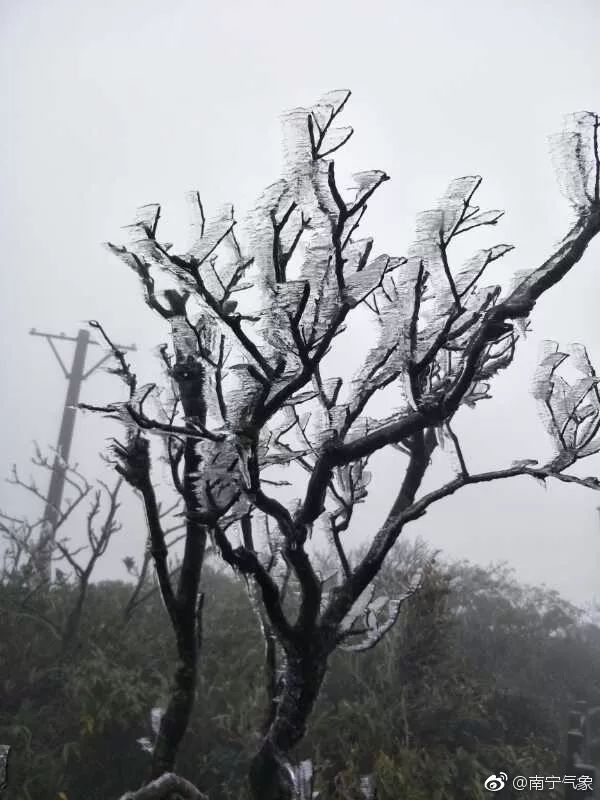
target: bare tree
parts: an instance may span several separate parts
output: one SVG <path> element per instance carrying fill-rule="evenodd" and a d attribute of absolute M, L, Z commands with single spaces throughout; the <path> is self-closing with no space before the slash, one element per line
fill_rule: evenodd
<path fill-rule="evenodd" d="M 16 517 L 0 512 L 0 535 L 4 541 L 3 561 L 0 582 L 20 586 L 22 590 L 17 595 L 18 604 L 4 611 L 37 619 L 50 629 L 60 644 L 61 655 L 65 655 L 76 641 L 92 575 L 99 559 L 104 555 L 112 538 L 121 529 L 118 521 L 119 497 L 122 480 L 118 480 L 112 488 L 102 481 L 97 482 L 100 488 L 95 489 L 76 466 L 64 463 L 63 467 L 67 486 L 71 496 L 65 498 L 57 512 L 51 531 L 47 531 L 47 523 L 42 516 L 32 522 L 26 517 Z M 53 608 L 53 598 L 48 591 L 52 584 L 52 575 L 48 573 L 48 554 L 55 569 L 55 581 L 65 585 L 72 580 L 75 589 L 73 602 L 60 612 Z M 74 548 L 68 536 L 57 536 L 87 500 L 89 501 L 85 522 L 86 542 Z M 33 477 L 26 481 L 21 478 L 14 465 L 10 481 L 46 505 L 47 497 Z M 37 448 L 32 461 L 35 466 L 51 473 L 54 463 Z M 42 610 L 37 601 L 41 596 L 50 608 Z M 47 549 L 49 539 L 52 543 L 50 554 Z"/>
<path fill-rule="evenodd" d="M 160 206 L 144 206 L 132 227 L 130 244 L 110 247 L 139 276 L 147 304 L 170 324 L 173 348 L 162 350 L 172 392 L 150 385 L 142 389 L 118 352 L 130 397 L 101 409 L 127 424 L 127 440 L 119 450 L 122 474 L 139 490 L 145 504 L 155 566 L 165 603 L 177 634 L 180 667 L 155 758 L 154 775 L 170 769 L 191 708 L 197 659 L 197 605 L 199 574 L 208 534 L 227 563 L 246 577 L 264 629 L 269 669 L 270 708 L 261 742 L 250 769 L 251 791 L 256 800 L 289 798 L 295 782 L 288 755 L 303 736 L 332 652 L 339 646 L 359 650 L 374 646 L 396 621 L 403 597 L 374 597 L 373 582 L 406 525 L 426 513 L 430 505 L 468 485 L 519 476 L 566 481 L 599 488 L 596 478 L 582 479 L 566 472 L 577 460 L 600 449 L 600 404 L 595 374 L 581 346 L 571 352 L 582 379 L 570 387 L 557 373 L 565 356 L 551 347 L 540 368 L 536 388 L 557 453 L 546 465 L 530 460 L 482 473 L 471 472 L 451 423 L 461 408 L 489 397 L 491 379 L 512 362 L 518 338 L 540 296 L 567 275 L 600 229 L 599 117 L 591 112 L 576 115 L 555 143 L 563 184 L 576 216 L 573 226 L 545 263 L 519 276 L 510 290 L 486 283 L 486 270 L 513 249 L 502 243 L 478 251 L 457 267 L 453 262 L 456 241 L 472 230 L 496 227 L 502 211 L 483 211 L 474 203 L 480 177 L 457 178 L 438 203 L 418 218 L 416 237 L 405 258 L 374 253 L 373 239 L 357 237 L 371 199 L 389 177 L 379 170 L 356 174 L 350 190 L 338 179 L 337 155 L 354 131 L 336 126 L 351 93 L 337 90 L 310 109 L 297 109 L 284 116 L 286 159 L 283 177 L 264 192 L 239 238 L 231 206 L 207 222 L 199 194 L 193 194 L 194 240 L 181 255 L 158 237 Z M 185 550 L 177 591 L 167 579 L 164 548 L 150 476 L 149 432 L 164 437 L 174 485 L 184 499 L 186 525 Z M 359 558 L 343 544 L 357 505 L 368 498 L 370 457 L 385 447 L 398 450 L 398 489 L 382 527 L 366 533 L 369 545 Z M 364 356 L 353 377 L 337 374 L 336 340 L 355 320 L 363 326 L 355 350 L 366 340 Z M 453 452 L 458 471 L 452 480 L 423 494 L 421 485 L 438 449 Z M 330 538 L 340 563 L 334 576 L 320 575 L 309 540 L 319 530 Z M 384 417 L 374 411 L 377 396 L 385 397 L 393 411 Z M 170 282 L 161 294 L 155 285 L 157 275 Z M 281 479 L 281 466 L 288 466 L 289 482 Z M 373 322 L 365 338 L 365 316 Z M 290 499 L 292 483 L 299 498 Z"/>

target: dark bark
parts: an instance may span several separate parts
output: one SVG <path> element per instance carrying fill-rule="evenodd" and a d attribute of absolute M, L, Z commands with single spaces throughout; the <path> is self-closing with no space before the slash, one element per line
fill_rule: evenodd
<path fill-rule="evenodd" d="M 335 595 L 320 624 L 313 615 L 297 628 L 299 640 L 290 653 L 289 647 L 280 698 L 277 703 L 275 715 L 250 768 L 250 788 L 254 800 L 291 800 L 294 796 L 288 768 L 290 752 L 304 737 L 308 721 L 326 673 L 329 655 L 336 648 L 338 625 L 365 587 L 373 578 L 400 530 L 389 533 L 379 541 L 379 546 L 352 576 Z M 390 514 L 392 520 L 413 501 L 425 473 L 435 441 L 433 435 L 420 433 L 413 438 L 411 463 Z"/>
<path fill-rule="evenodd" d="M 175 613 L 171 617 L 176 637 L 178 660 L 174 675 L 168 704 L 162 719 L 154 749 L 151 770 L 151 778 L 156 778 L 166 772 L 174 771 L 177 753 L 188 726 L 195 700 L 197 681 L 197 673 L 201 641 L 201 619 L 202 607 L 199 586 L 206 545 L 207 529 L 192 518 L 198 510 L 198 503 L 193 486 L 193 476 L 201 466 L 193 439 L 188 439 L 185 445 L 184 460 L 184 498 L 187 515 L 185 547 L 175 604 Z"/>
<path fill-rule="evenodd" d="M 278 701 L 275 715 L 258 751 L 252 760 L 249 773 L 250 790 L 253 800 L 291 800 L 293 796 L 289 757 L 292 750 L 304 737 L 308 720 L 319 692 L 326 673 L 329 650 L 323 646 L 316 647 L 308 642 L 302 653 L 288 655 L 281 685 L 281 695 Z M 312 636 L 313 642 L 318 637 Z"/>
<path fill-rule="evenodd" d="M 186 514 L 185 546 L 176 592 L 168 564 L 168 552 L 154 488 L 151 481 L 151 466 L 148 440 L 139 434 L 130 439 L 126 445 L 117 445 L 116 450 L 120 463 L 116 468 L 133 487 L 141 493 L 144 502 L 152 555 L 161 594 L 175 634 L 177 651 L 177 662 L 166 710 L 162 717 L 154 749 L 150 773 L 150 781 L 174 770 L 177 753 L 188 726 L 195 699 L 199 656 L 201 641 L 201 621 L 202 605 L 199 587 L 206 545 L 207 529 L 198 519 L 200 508 L 193 482 L 202 464 L 194 435 L 187 436 L 183 449 L 183 479 L 176 478 L 176 486 L 183 498 Z M 186 420 L 184 433 L 193 433 L 195 425 L 203 426 L 206 420 L 206 406 L 203 391 L 204 372 L 201 366 L 191 357 L 176 351 L 176 363 L 172 371 Z M 185 297 L 169 291 L 166 295 L 172 310 L 161 309 L 166 318 L 176 313 L 185 313 Z M 172 464 L 176 473 L 179 464 Z"/>
<path fill-rule="evenodd" d="M 187 727 L 194 703 L 197 679 L 198 653 L 193 626 L 183 625 L 177 635 L 178 663 L 173 678 L 168 705 L 162 718 L 153 753 L 151 772 L 151 779 L 159 778 L 163 773 L 174 770 L 177 753 Z"/>

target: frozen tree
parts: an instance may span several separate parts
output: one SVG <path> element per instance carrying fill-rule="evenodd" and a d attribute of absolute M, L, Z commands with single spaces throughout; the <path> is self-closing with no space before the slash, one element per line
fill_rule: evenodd
<path fill-rule="evenodd" d="M 571 385 L 558 373 L 567 355 L 549 345 L 536 378 L 536 393 L 557 452 L 546 465 L 530 459 L 484 473 L 471 472 L 451 423 L 459 410 L 489 397 L 492 378 L 511 363 L 518 339 L 538 298 L 570 272 L 600 229 L 598 115 L 578 114 L 554 146 L 563 185 L 575 213 L 574 225 L 547 261 L 519 276 L 507 292 L 487 280 L 487 269 L 513 249 L 507 243 L 485 247 L 456 265 L 456 242 L 477 229 L 495 229 L 503 212 L 481 210 L 474 200 L 482 179 L 469 176 L 455 180 L 436 205 L 419 216 L 414 240 L 405 257 L 376 253 L 372 238 L 360 238 L 370 201 L 389 177 L 377 169 L 356 174 L 349 189 L 339 178 L 335 158 L 354 132 L 338 123 L 351 93 L 336 90 L 313 107 L 296 109 L 284 116 L 285 162 L 282 178 L 265 190 L 240 235 L 231 206 L 207 220 L 199 194 L 192 194 L 193 240 L 184 253 L 159 238 L 160 206 L 143 206 L 132 226 L 130 243 L 110 247 L 139 277 L 147 304 L 169 324 L 172 343 L 161 350 L 168 378 L 164 386 L 139 386 L 122 353 L 115 352 L 130 393 L 127 399 L 102 409 L 126 425 L 126 439 L 117 447 L 120 473 L 138 490 L 145 504 L 151 551 L 162 594 L 176 632 L 180 663 L 155 750 L 153 777 L 170 770 L 192 705 L 198 652 L 198 584 L 207 537 L 211 538 L 224 560 L 245 578 L 265 636 L 270 703 L 262 738 L 250 769 L 251 791 L 256 800 L 287 798 L 293 793 L 297 774 L 289 754 L 302 737 L 333 651 L 340 646 L 359 651 L 375 646 L 397 618 L 406 592 L 397 597 L 379 597 L 372 587 L 385 559 L 408 523 L 424 515 L 431 504 L 472 484 L 523 475 L 600 486 L 595 478 L 581 479 L 566 471 L 580 458 L 600 450 L 600 409 L 597 378 L 581 346 L 572 348 L 570 357 L 582 377 Z M 177 587 L 172 585 L 150 472 L 149 434 L 163 437 L 174 486 L 184 499 L 185 547 Z M 385 447 L 398 449 L 398 487 L 382 527 L 362 532 L 369 544 L 359 558 L 343 542 L 357 505 L 369 499 L 370 458 Z M 337 373 L 336 338 L 355 336 L 357 353 L 365 337 L 366 316 L 372 322 L 363 359 L 353 376 Z M 457 476 L 426 493 L 421 486 L 437 449 L 452 454 Z M 339 564 L 333 575 L 319 574 L 310 540 L 318 535 L 329 537 Z M 390 413 L 378 416 L 375 399 L 385 391 Z M 358 318 L 361 334 L 349 327 Z"/>

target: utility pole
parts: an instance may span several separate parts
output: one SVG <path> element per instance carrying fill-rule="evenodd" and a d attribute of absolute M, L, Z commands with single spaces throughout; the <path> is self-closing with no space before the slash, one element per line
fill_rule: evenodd
<path fill-rule="evenodd" d="M 31 328 L 30 335 L 40 336 L 46 339 L 60 366 L 68 382 L 66 396 L 48 492 L 42 527 L 42 535 L 40 540 L 42 566 L 48 577 L 51 573 L 50 560 L 56 527 L 59 520 L 67 467 L 69 459 L 81 386 L 84 380 L 94 372 L 111 357 L 112 353 L 105 354 L 89 369 L 85 369 L 88 346 L 99 346 L 100 343 L 92 339 L 87 329 L 80 329 L 76 337 L 67 336 L 63 333 L 57 334 L 43 333 Z M 55 344 L 55 340 L 74 342 L 75 347 L 70 371 L 66 366 Z M 119 346 L 120 350 L 135 350 L 136 346 Z"/>

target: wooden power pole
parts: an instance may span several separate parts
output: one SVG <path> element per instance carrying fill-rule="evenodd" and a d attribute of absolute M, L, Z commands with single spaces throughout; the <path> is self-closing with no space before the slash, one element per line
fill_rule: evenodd
<path fill-rule="evenodd" d="M 87 329 L 80 329 L 76 337 L 67 336 L 63 333 L 57 334 L 42 333 L 32 328 L 29 334 L 45 338 L 50 346 L 68 382 L 66 395 L 54 461 L 52 469 L 43 521 L 41 546 L 43 567 L 50 575 L 50 561 L 56 526 L 59 520 L 65 482 L 66 470 L 69 459 L 74 430 L 78 402 L 83 381 L 99 368 L 113 354 L 107 353 L 86 371 L 86 359 L 89 346 L 98 346 L 99 342 L 92 339 Z M 55 344 L 56 340 L 76 343 L 70 370 L 65 364 Z M 118 345 L 121 350 L 136 350 L 135 345 L 125 347 Z"/>

